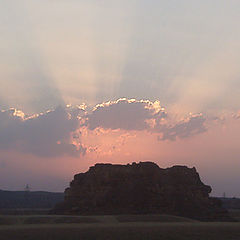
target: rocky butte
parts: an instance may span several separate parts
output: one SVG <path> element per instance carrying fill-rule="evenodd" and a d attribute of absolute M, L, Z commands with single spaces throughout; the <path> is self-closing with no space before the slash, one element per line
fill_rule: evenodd
<path fill-rule="evenodd" d="M 63 203 L 57 204 L 53 211 L 56 214 L 83 214 L 83 215 L 96 214 L 168 214 L 182 216 L 207 221 L 212 221 L 216 220 L 221 221 L 229 220 L 227 211 L 222 208 L 220 200 L 210 197 L 211 187 L 203 184 L 195 168 L 189 168 L 185 166 L 175 166 L 164 169 L 152 162 L 141 162 L 124 165 L 102 164 L 97 164 L 89 169 L 86 173 L 80 173 L 74 176 L 74 180 L 70 183 L 70 187 L 65 190 L 65 198 Z"/>

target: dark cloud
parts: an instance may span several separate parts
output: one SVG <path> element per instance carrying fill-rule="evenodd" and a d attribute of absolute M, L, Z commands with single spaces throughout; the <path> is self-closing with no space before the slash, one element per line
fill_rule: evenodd
<path fill-rule="evenodd" d="M 40 156 L 58 156 L 66 154 L 76 156 L 80 154 L 85 154 L 86 149 L 80 145 L 79 147 L 72 144 L 70 140 L 71 136 L 71 133 L 78 129 L 79 125 L 79 120 L 76 114 L 71 114 L 68 108 L 59 107 L 54 110 L 32 117 L 27 118 L 23 113 L 12 109 L 0 112 L 0 149 L 14 149 L 23 152 L 31 153 Z M 80 108 L 77 112 L 81 112 Z"/>
<path fill-rule="evenodd" d="M 90 131 L 100 128 L 113 130 L 118 129 L 129 131 L 145 131 L 156 134 L 161 141 L 168 140 L 175 140 L 178 138 L 187 138 L 204 132 L 207 130 L 205 126 L 206 118 L 201 115 L 190 116 L 188 119 L 180 122 L 173 121 L 171 116 L 166 113 L 165 109 L 161 107 L 159 101 L 152 102 L 148 100 L 122 99 L 100 104 L 95 107 L 92 111 L 83 110 L 82 107 L 59 107 L 51 111 L 33 116 L 24 115 L 24 113 L 15 109 L 0 111 L 0 149 L 5 150 L 14 150 L 26 153 L 30 153 L 38 156 L 47 157 L 55 157 L 65 155 L 77 156 L 84 155 L 87 150 L 82 144 L 81 127 L 87 128 Z M 90 153 L 92 151 L 89 147 Z"/>
<path fill-rule="evenodd" d="M 189 118 L 183 121 L 179 122 L 172 123 L 171 118 L 166 112 L 160 105 L 159 101 L 153 102 L 146 100 L 142 100 L 138 101 L 134 99 L 133 100 L 122 99 L 110 102 L 97 105 L 95 109 L 91 113 L 86 116 L 87 120 L 86 120 L 85 124 L 91 131 L 99 127 L 107 129 L 138 130 L 144 130 L 155 133 L 159 133 L 161 135 L 157 138 L 160 140 L 176 140 L 176 138 L 187 138 L 207 131 L 205 124 L 206 119 L 201 115 L 190 116 Z"/>
<path fill-rule="evenodd" d="M 147 100 L 140 100 L 142 101 L 123 99 L 118 99 L 120 100 L 105 103 L 97 105 L 95 109 L 91 113 L 86 116 L 87 119 L 85 123 L 89 128 L 89 129 L 93 130 L 99 127 L 110 129 L 138 130 L 145 130 L 149 128 L 149 123 L 148 125 L 147 120 L 154 119 L 160 119 L 166 116 L 164 109 L 160 107 L 160 103 L 157 101 L 153 103 Z"/>
<path fill-rule="evenodd" d="M 192 116 L 187 120 L 183 122 L 177 123 L 176 125 L 172 126 L 162 125 L 164 126 L 159 126 L 158 132 L 162 133 L 162 137 L 158 137 L 159 140 L 176 140 L 177 136 L 179 138 L 187 138 L 204 132 L 208 130 L 207 129 L 204 124 L 206 120 L 202 115 L 198 115 L 196 116 Z"/>

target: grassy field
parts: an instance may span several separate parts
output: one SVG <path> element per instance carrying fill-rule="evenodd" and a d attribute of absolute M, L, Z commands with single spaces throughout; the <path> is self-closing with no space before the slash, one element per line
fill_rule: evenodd
<path fill-rule="evenodd" d="M 232 216 L 231 217 L 235 218 L 236 220 L 240 222 L 240 209 L 232 209 L 228 211 L 230 212 L 228 213 Z"/>
<path fill-rule="evenodd" d="M 41 208 L 36 209 L 30 208 L 16 208 L 12 209 L 8 208 L 10 209 L 0 209 L 0 215 L 44 215 L 48 214 L 51 209 L 52 208 L 47 208 L 39 209 Z"/>
<path fill-rule="evenodd" d="M 104 223 L 60 224 L 48 224 L 28 225 L 8 226 L 0 227 L 0 239 L 3 240 L 68 240 L 108 240 L 112 239 L 117 240 L 175 240 L 201 240 L 240 240 L 240 223 L 203 223 L 197 222 L 193 223 L 187 222 L 177 222 L 168 223 L 150 222 L 146 223 L 142 222 L 135 223 L 133 222 L 129 223 Z"/>
<path fill-rule="evenodd" d="M 211 222 L 213 223 L 195 221 L 187 218 L 178 217 L 166 215 L 144 215 L 92 216 L 57 216 L 41 215 L 3 216 L 0 216 L 0 240 L 109 240 L 113 239 L 120 240 L 187 240 L 240 240 L 240 222 L 225 223 Z M 238 212 L 231 213 L 239 217 Z"/>
<path fill-rule="evenodd" d="M 181 217 L 166 215 L 119 215 L 111 216 L 113 215 L 97 216 L 76 216 L 54 215 L 18 215 L 20 216 L 14 215 L 0 215 L 0 226 L 8 225 L 41 224 L 49 224 L 72 223 L 113 223 L 136 222 L 197 222 L 191 219 Z"/>

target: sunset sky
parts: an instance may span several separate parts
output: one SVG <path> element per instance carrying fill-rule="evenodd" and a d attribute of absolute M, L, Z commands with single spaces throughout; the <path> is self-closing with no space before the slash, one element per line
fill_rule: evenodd
<path fill-rule="evenodd" d="M 0 14 L 0 189 L 11 190 L 23 190 L 27 183 L 34 190 L 64 191 L 75 174 L 84 171 L 97 162 L 124 163 L 144 161 L 153 161 L 163 168 L 181 164 L 197 168 L 203 182 L 212 186 L 214 195 L 219 196 L 223 195 L 240 197 L 240 65 L 240 0 L 124 0 L 120 1 L 106 0 L 43 0 L 39 1 L 23 0 L 1 1 Z"/>

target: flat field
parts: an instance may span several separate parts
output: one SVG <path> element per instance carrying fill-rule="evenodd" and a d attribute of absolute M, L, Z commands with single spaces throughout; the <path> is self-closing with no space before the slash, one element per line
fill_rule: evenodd
<path fill-rule="evenodd" d="M 185 218 L 166 215 L 130 215 L 108 216 L 63 216 L 35 215 L 31 216 L 0 216 L 0 240 L 113 240 L 181 240 L 240 240 L 240 222 L 200 222 Z"/>

